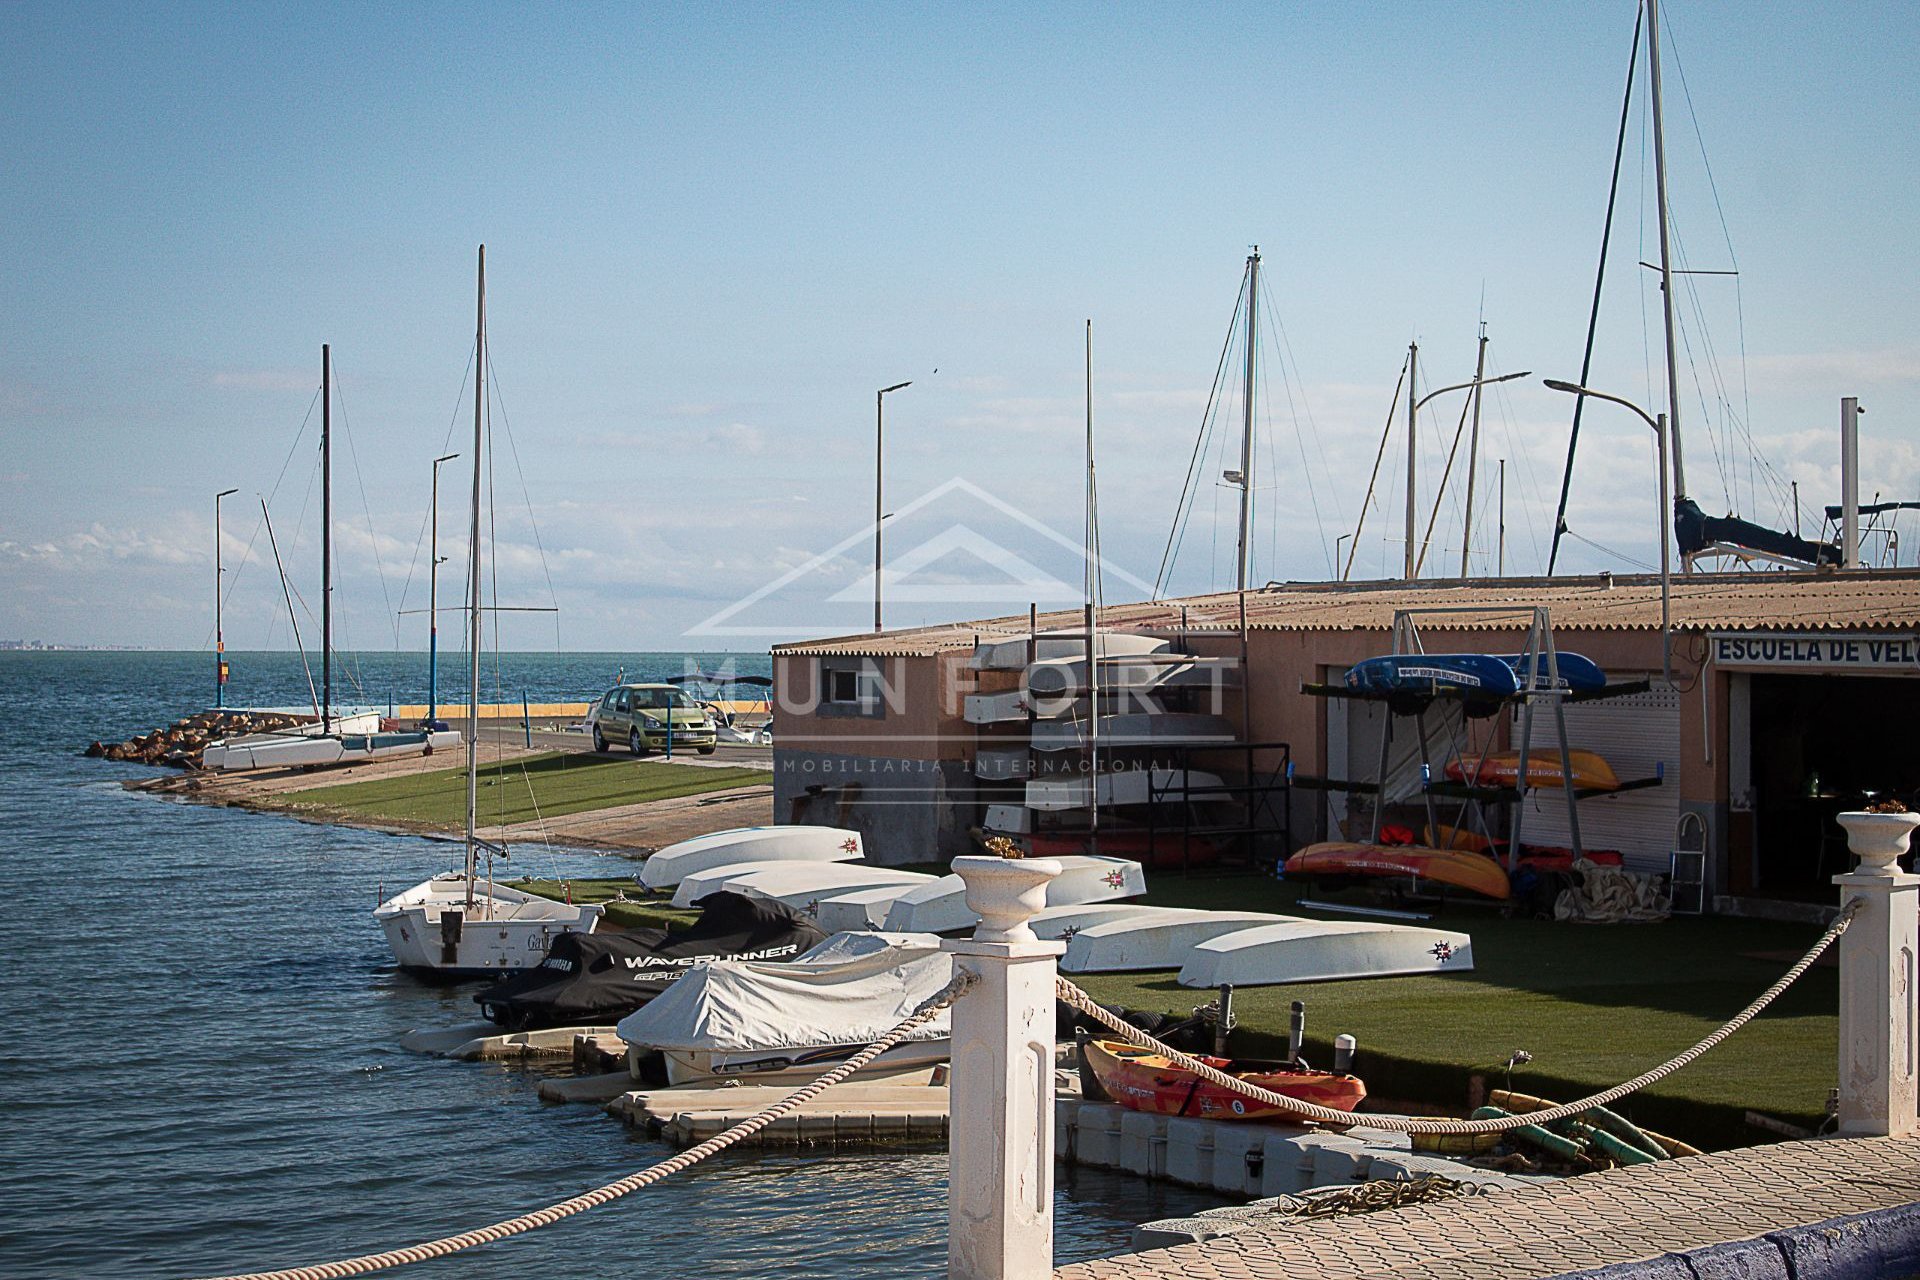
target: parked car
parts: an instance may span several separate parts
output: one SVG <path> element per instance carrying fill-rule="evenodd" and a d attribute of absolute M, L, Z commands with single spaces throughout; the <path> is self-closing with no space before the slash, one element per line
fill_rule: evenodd
<path fill-rule="evenodd" d="M 611 743 L 624 743 L 636 755 L 668 747 L 670 734 L 673 749 L 693 749 L 704 755 L 714 753 L 716 746 L 716 725 L 707 711 L 676 686 L 664 684 L 623 684 L 605 693 L 589 715 L 594 750 L 605 752 Z"/>

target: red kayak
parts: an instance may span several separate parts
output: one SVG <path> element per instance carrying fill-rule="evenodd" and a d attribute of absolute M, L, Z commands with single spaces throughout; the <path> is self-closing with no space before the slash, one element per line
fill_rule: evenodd
<path fill-rule="evenodd" d="M 1462 849 L 1437 849 L 1414 845 L 1395 846 L 1345 842 L 1323 842 L 1303 848 L 1284 863 L 1288 878 L 1355 876 L 1384 878 L 1413 877 L 1468 890 L 1493 899 L 1504 900 L 1512 895 L 1507 873 L 1491 856 Z"/>
<path fill-rule="evenodd" d="M 1203 1079 L 1156 1051 L 1139 1048 L 1122 1041 L 1089 1040 L 1085 1047 L 1088 1066 L 1113 1102 L 1128 1109 L 1157 1114 L 1232 1120 L 1260 1120 L 1291 1114 Z M 1366 1096 L 1365 1084 L 1356 1076 L 1335 1074 L 1277 1064 L 1235 1064 L 1227 1059 L 1193 1054 L 1200 1061 L 1268 1091 L 1335 1110 L 1352 1111 Z"/>

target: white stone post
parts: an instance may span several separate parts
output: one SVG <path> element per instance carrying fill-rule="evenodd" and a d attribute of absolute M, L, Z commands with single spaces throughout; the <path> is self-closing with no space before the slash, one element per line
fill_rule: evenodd
<path fill-rule="evenodd" d="M 1920 824 L 1920 814 L 1848 812 L 1837 816 L 1860 863 L 1852 872 L 1832 878 L 1842 889 L 1842 903 L 1860 902 L 1858 912 L 1839 940 L 1840 992 L 1839 1033 L 1839 1133 L 1844 1136 L 1910 1135 L 1920 1128 L 1916 1115 L 1917 1091 L 1915 962 L 1920 942 L 1920 877 L 1900 871 L 1896 859 L 1908 851 L 1910 833 Z"/>
<path fill-rule="evenodd" d="M 982 920 L 971 939 L 943 941 L 958 970 L 974 973 L 979 981 L 951 1008 L 952 1052 L 950 1075 L 949 1280 L 1049 1280 L 1053 1255 L 1053 1139 L 1056 958 L 1066 949 L 1060 943 L 1039 941 L 1027 921 L 1045 905 L 1046 885 L 1064 869 L 1057 860 L 962 856 L 951 863 L 966 885 L 966 903 Z"/>

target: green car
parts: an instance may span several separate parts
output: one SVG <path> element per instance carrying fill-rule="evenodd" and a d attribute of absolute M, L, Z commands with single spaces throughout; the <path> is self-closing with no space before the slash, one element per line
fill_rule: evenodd
<path fill-rule="evenodd" d="M 596 751 L 607 752 L 610 743 L 624 742 L 635 755 L 668 748 L 670 732 L 672 749 L 693 749 L 704 755 L 715 753 L 717 726 L 707 711 L 678 687 L 664 684 L 625 684 L 608 691 L 596 704 L 590 716 L 593 746 Z"/>

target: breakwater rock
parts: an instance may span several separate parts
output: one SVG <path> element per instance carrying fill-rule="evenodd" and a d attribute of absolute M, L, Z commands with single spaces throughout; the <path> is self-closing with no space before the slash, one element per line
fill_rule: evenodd
<path fill-rule="evenodd" d="M 88 757 L 192 769 L 201 768 L 204 749 L 210 742 L 251 733 L 277 732 L 302 723 L 300 718 L 286 714 L 239 711 L 206 711 L 180 720 L 167 727 L 114 744 L 93 741 L 82 754 Z"/>

